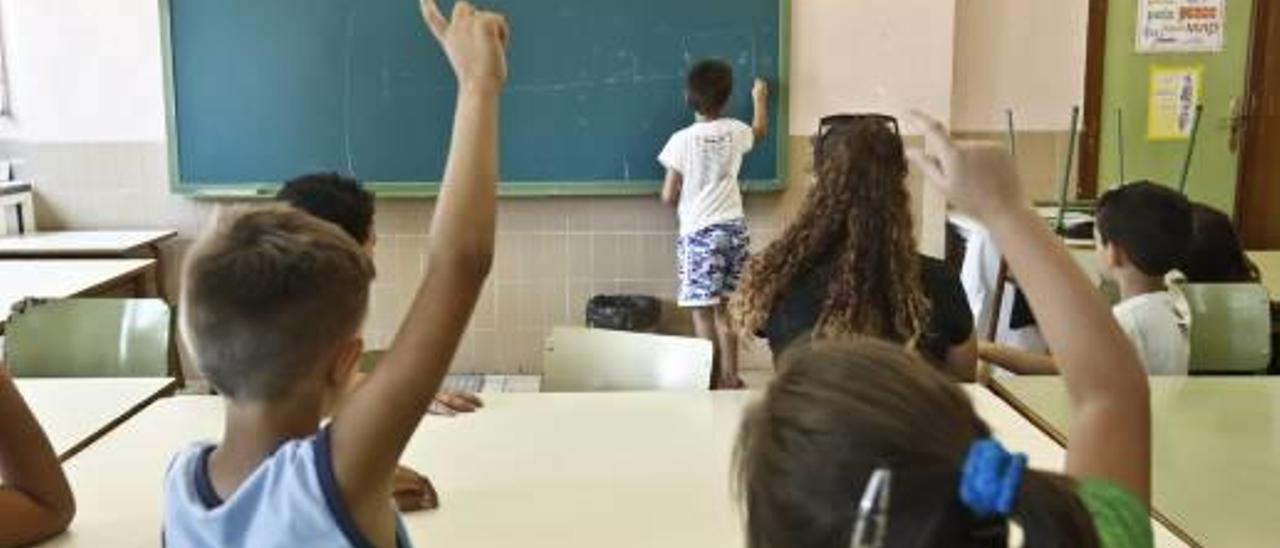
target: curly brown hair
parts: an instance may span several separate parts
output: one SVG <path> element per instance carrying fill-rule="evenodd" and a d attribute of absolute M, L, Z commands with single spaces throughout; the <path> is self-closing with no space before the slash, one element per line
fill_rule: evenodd
<path fill-rule="evenodd" d="M 908 171 L 902 139 L 890 125 L 874 118 L 857 118 L 829 126 L 814 142 L 814 168 L 816 181 L 795 218 L 781 236 L 750 262 L 742 286 L 730 304 L 735 327 L 747 338 L 763 329 L 776 303 L 786 294 L 794 279 L 825 258 L 831 257 L 834 265 L 822 311 L 812 332 L 815 338 L 839 338 L 861 335 L 914 345 L 925 327 L 930 305 L 922 287 L 906 179 Z"/>

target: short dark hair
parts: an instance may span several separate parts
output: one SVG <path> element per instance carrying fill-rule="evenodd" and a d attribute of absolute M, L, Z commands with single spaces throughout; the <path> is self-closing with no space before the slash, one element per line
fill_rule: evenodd
<path fill-rule="evenodd" d="M 298 177 L 285 183 L 276 198 L 323 220 L 336 224 L 363 246 L 369 241 L 375 209 L 373 196 L 358 180 L 336 173 L 316 173 Z"/>
<path fill-rule="evenodd" d="M 1096 226 L 1103 243 L 1114 245 L 1123 250 L 1134 265 L 1147 276 L 1163 276 L 1178 266 L 1184 258 L 1192 232 L 1192 215 L 1189 201 L 1181 194 L 1167 187 L 1146 180 L 1119 187 L 1104 194 L 1098 203 Z"/>
<path fill-rule="evenodd" d="M 299 380 L 312 372 L 339 341 L 357 332 L 367 310 L 369 286 L 375 272 L 372 262 L 351 237 L 334 225 L 292 207 L 273 205 L 232 210 L 221 214 L 202 235 L 188 256 L 184 274 L 181 314 L 183 330 L 199 368 L 224 396 L 239 402 L 270 402 L 291 396 Z"/>
<path fill-rule="evenodd" d="M 705 116 L 715 116 L 720 115 L 728 102 L 733 90 L 733 68 L 727 63 L 717 59 L 708 59 L 697 62 L 689 71 L 686 84 L 686 99 L 690 107 L 696 112 Z"/>
<path fill-rule="evenodd" d="M 1259 273 L 1245 253 L 1230 217 L 1224 213 L 1205 204 L 1192 203 L 1193 233 L 1187 252 L 1179 268 L 1191 283 L 1245 283 L 1258 281 Z"/>

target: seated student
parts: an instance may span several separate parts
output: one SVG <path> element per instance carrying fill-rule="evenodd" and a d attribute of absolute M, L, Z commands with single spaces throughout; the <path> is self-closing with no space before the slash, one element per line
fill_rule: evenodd
<path fill-rule="evenodd" d="M 4 366 L 0 362 L 0 548 L 30 545 L 65 531 L 75 515 L 75 502 L 58 458 L 49 441 L 19 393 Z"/>
<path fill-rule="evenodd" d="M 959 207 L 988 225 L 1030 298 L 1049 343 L 1062 349 L 1059 357 L 1074 416 L 1064 474 L 1026 468 L 1026 455 L 1008 453 L 976 411 L 965 392 L 899 345 L 875 341 L 820 341 L 795 347 L 783 358 L 780 375 L 743 421 L 736 458 L 740 493 L 745 499 L 748 548 L 817 548 L 937 546 L 958 547 L 1010 546 L 1010 522 L 1022 527 L 1026 547 L 1141 548 L 1154 545 L 1149 519 L 1150 420 L 1148 387 L 1137 357 L 1089 283 L 1044 224 L 1025 204 L 1012 160 L 1001 147 L 954 145 L 939 123 L 929 120 L 927 133 L 937 157 L 912 153 L 925 175 Z"/>
<path fill-rule="evenodd" d="M 276 198 L 317 217 L 335 224 L 357 241 L 371 258 L 377 241 L 373 223 L 375 211 L 374 196 L 356 180 L 336 173 L 318 173 L 298 177 L 285 183 Z M 405 512 L 439 507 L 438 494 L 428 479 L 405 465 L 396 469 L 393 492 L 399 509 Z M 441 390 L 430 409 L 430 413 L 447 415 L 473 412 L 483 406 L 483 402 L 476 394 Z M 358 373 L 352 386 L 358 386 L 364 376 Z"/>
<path fill-rule="evenodd" d="M 1187 375 L 1189 367 L 1189 332 L 1190 314 L 1185 300 L 1167 290 L 1164 277 L 1181 262 L 1192 234 L 1191 208 L 1184 196 L 1169 188 L 1149 182 L 1127 184 L 1107 193 L 1099 201 L 1096 214 L 1096 241 L 1099 261 L 1103 276 L 1116 281 L 1121 293 L 1121 302 L 1114 307 L 1113 314 L 1137 351 L 1146 371 L 1152 375 Z M 1055 374 L 1057 370 L 1052 357 L 984 343 L 979 350 L 983 359 L 1019 374 Z"/>
<path fill-rule="evenodd" d="M 170 547 L 258 546 L 411 546 L 391 501 L 395 465 L 445 377 L 492 263 L 496 202 L 498 103 L 505 80 L 507 28 L 503 18 L 458 1 L 448 21 L 432 0 L 422 2 L 427 25 L 443 47 L 459 81 L 452 145 L 432 225 L 427 271 L 399 333 L 382 362 L 352 394 L 346 389 L 363 348 L 358 332 L 367 306 L 373 263 L 354 240 L 334 225 L 286 206 L 245 209 L 218 219 L 190 252 L 184 278 L 182 324 L 196 363 L 226 399 L 224 438 L 218 445 L 198 444 L 178 454 L 165 478 L 164 541 Z M 330 414 L 333 420 L 321 429 L 321 420 Z"/>
<path fill-rule="evenodd" d="M 815 182 L 798 214 L 782 235 L 750 262 L 742 287 L 733 300 L 734 318 L 745 335 L 764 333 L 776 358 L 791 344 L 814 337 L 820 339 L 865 335 L 915 345 L 928 360 L 962 379 L 972 379 L 978 361 L 972 314 L 957 274 L 941 260 L 918 254 L 906 181 L 908 167 L 896 119 L 880 115 L 841 115 L 824 118 L 814 143 Z"/>
<path fill-rule="evenodd" d="M 358 242 L 371 258 L 377 241 L 374 229 L 375 202 L 373 194 L 364 188 L 357 180 L 334 173 L 319 173 L 301 176 L 286 182 L 275 198 L 337 225 Z M 442 391 L 437 396 L 431 411 L 441 414 L 464 413 L 474 412 L 484 405 L 482 401 L 475 393 Z"/>
<path fill-rule="evenodd" d="M 1244 251 L 1231 219 L 1225 214 L 1209 206 L 1192 202 L 1192 236 L 1186 253 L 1178 268 L 1190 283 L 1229 283 L 1256 282 L 1261 278 L 1258 269 L 1249 259 Z"/>

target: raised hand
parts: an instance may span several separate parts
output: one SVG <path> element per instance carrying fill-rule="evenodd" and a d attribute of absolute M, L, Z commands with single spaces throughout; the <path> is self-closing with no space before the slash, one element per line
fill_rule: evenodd
<path fill-rule="evenodd" d="M 497 91 L 504 85 L 507 75 L 505 51 L 510 31 L 504 17 L 498 14 L 477 9 L 467 1 L 459 1 L 454 6 L 452 16 L 446 20 L 435 0 L 418 0 L 425 22 L 446 53 L 460 85 L 464 88 Z"/>
<path fill-rule="evenodd" d="M 1028 205 L 1012 158 L 1004 148 L 993 144 L 955 143 L 940 122 L 918 111 L 912 111 L 911 118 L 926 134 L 927 150 L 911 149 L 906 155 L 924 174 L 927 180 L 947 196 L 950 202 L 981 221 L 990 221 L 993 216 L 1012 211 L 1019 211 Z"/>
<path fill-rule="evenodd" d="M 756 78 L 753 85 L 752 92 L 753 100 L 757 103 L 761 103 L 767 101 L 769 94 L 769 88 L 768 84 L 764 79 Z"/>

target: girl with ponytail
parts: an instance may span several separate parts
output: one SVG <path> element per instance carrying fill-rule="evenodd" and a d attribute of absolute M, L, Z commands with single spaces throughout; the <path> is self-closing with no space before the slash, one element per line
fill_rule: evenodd
<path fill-rule="evenodd" d="M 902 345 L 867 338 L 817 341 L 792 347 L 780 360 L 780 373 L 763 400 L 745 417 L 737 448 L 738 487 L 746 503 L 748 548 L 945 547 L 1009 547 L 1012 524 L 1021 530 L 1024 547 L 1148 548 L 1153 543 L 1149 519 L 1150 445 L 1149 397 L 1143 369 L 1103 302 L 1044 225 L 1025 205 L 1010 157 L 997 148 L 955 145 L 938 122 L 919 116 L 936 156 L 913 154 L 913 160 L 953 203 L 983 222 L 996 238 L 1034 307 L 1050 345 L 1056 351 L 1075 415 L 1063 473 L 1027 469 L 1025 456 L 1009 452 L 996 441 L 964 392 Z"/>

